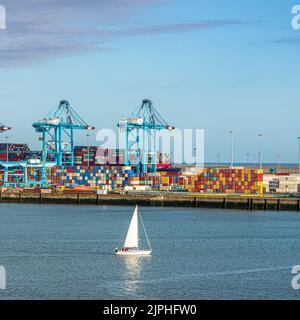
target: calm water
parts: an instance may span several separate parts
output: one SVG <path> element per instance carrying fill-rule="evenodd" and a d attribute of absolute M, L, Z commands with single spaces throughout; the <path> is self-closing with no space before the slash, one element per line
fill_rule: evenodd
<path fill-rule="evenodd" d="M 291 287 L 291 269 L 293 265 L 300 264 L 300 214 L 291 212 L 264 212 L 228 211 L 209 209 L 141 208 L 143 219 L 153 246 L 153 257 L 116 257 L 113 253 L 116 246 L 122 244 L 127 231 L 133 208 L 129 207 L 52 205 L 20 205 L 0 204 L 0 264 L 6 267 L 7 275 L 7 290 L 0 292 L 0 298 L 50 298 L 155 299 L 173 298 L 178 299 L 247 299 L 262 298 L 300 299 L 300 291 L 294 291 Z"/>

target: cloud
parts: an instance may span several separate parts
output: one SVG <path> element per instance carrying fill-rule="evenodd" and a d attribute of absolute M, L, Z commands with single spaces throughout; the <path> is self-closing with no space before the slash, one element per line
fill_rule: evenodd
<path fill-rule="evenodd" d="M 222 20 L 200 21 L 189 21 L 173 23 L 162 23 L 147 25 L 140 19 L 147 9 L 161 5 L 169 4 L 171 0 L 42 0 L 0 0 L 7 10 L 7 30 L 0 32 L 0 66 L 13 66 L 65 55 L 96 51 L 107 50 L 111 42 L 118 38 L 123 37 L 157 34 L 166 34 L 225 27 L 231 25 L 242 24 L 238 21 Z"/>
<path fill-rule="evenodd" d="M 204 20 L 204 21 L 189 22 L 185 22 L 172 24 L 164 24 L 148 26 L 134 29 L 124 30 L 119 33 L 115 34 L 123 36 L 125 35 L 130 36 L 135 35 L 158 34 L 177 33 L 182 32 L 186 32 L 195 30 L 208 29 L 217 28 L 232 25 L 243 24 L 239 21 L 221 20 L 216 20 L 208 21 Z"/>

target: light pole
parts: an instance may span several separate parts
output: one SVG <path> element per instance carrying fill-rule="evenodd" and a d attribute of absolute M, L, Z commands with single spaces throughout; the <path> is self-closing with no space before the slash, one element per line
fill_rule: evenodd
<path fill-rule="evenodd" d="M 259 134 L 260 148 L 260 155 L 259 153 L 260 159 L 260 170 L 264 169 L 263 168 L 263 135 L 261 134 Z"/>
<path fill-rule="evenodd" d="M 253 154 L 253 168 L 256 168 L 257 166 L 257 161 L 256 163 L 257 158 L 257 154 Z"/>
<path fill-rule="evenodd" d="M 88 152 L 88 157 L 87 164 L 89 167 L 90 161 L 90 149 L 89 140 L 90 134 L 85 135 L 87 136 L 87 140 Z"/>
<path fill-rule="evenodd" d="M 300 175 L 300 137 L 298 137 L 298 172 Z"/>
<path fill-rule="evenodd" d="M 233 130 L 230 130 L 229 132 L 231 135 L 231 167 L 235 166 L 234 165 L 234 139 Z"/>
<path fill-rule="evenodd" d="M 6 161 L 7 163 L 9 159 L 8 158 L 9 150 L 8 149 L 9 147 L 8 142 L 9 136 L 7 136 L 5 137 L 7 141 L 6 146 Z"/>
<path fill-rule="evenodd" d="M 277 160 L 278 158 L 277 162 L 278 170 L 280 169 L 281 163 L 281 154 L 277 154 Z"/>
<path fill-rule="evenodd" d="M 246 154 L 247 158 L 247 167 L 249 167 L 250 155 L 250 153 L 248 153 Z"/>
<path fill-rule="evenodd" d="M 220 153 L 219 153 L 216 155 L 217 159 L 217 164 L 220 165 Z"/>

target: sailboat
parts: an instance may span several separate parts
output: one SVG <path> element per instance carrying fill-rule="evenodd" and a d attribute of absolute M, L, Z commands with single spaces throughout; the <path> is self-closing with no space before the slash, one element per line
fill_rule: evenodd
<path fill-rule="evenodd" d="M 123 248 L 119 249 L 118 247 L 115 252 L 116 255 L 151 255 L 152 250 L 151 247 L 148 237 L 141 215 L 140 215 L 138 206 L 136 206 L 131 221 Z M 149 249 L 145 250 L 139 248 L 139 217 L 143 227 L 149 247 Z"/>

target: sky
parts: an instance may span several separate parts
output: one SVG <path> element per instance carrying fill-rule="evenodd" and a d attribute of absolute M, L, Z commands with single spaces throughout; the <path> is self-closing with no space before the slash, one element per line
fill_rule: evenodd
<path fill-rule="evenodd" d="M 103 0 L 0 0 L 0 4 L 6 8 L 7 29 L 0 31 L 0 121 L 14 128 L 9 134 L 9 140 L 18 143 L 29 143 L 33 150 L 39 148 L 38 136 L 34 131 L 32 123 L 41 119 L 63 99 L 67 99 L 85 121 L 97 128 L 115 128 L 119 120 L 130 115 L 145 97 L 150 98 L 163 117 L 177 128 L 203 128 L 205 132 L 205 161 L 216 161 L 218 153 L 222 162 L 230 160 L 230 130 L 234 131 L 235 161 L 245 161 L 249 152 L 251 161 L 258 161 L 259 145 L 258 133 L 263 134 L 263 157 L 265 162 L 296 162 L 298 155 L 297 138 L 300 134 L 298 116 L 300 101 L 298 71 L 300 64 L 300 30 L 296 31 L 291 27 L 292 7 L 297 4 L 297 0 L 263 0 Z M 85 132 L 77 134 L 76 145 L 86 144 Z M 97 144 L 93 134 L 91 144 Z M 5 140 L 3 134 L 0 139 Z"/>

